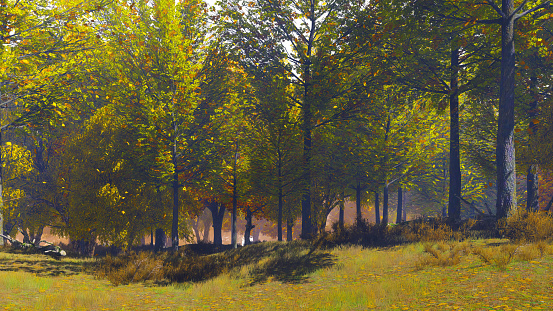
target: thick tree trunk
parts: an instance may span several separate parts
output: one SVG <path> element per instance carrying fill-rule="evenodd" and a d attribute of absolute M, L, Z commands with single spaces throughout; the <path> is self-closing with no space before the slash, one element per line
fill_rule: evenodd
<path fill-rule="evenodd" d="M 450 87 L 451 91 L 450 98 L 450 154 L 449 169 L 450 181 L 449 194 L 448 215 L 451 220 L 457 221 L 460 219 L 461 203 L 461 181 L 459 137 L 459 92 L 458 85 L 459 63 L 459 56 L 460 52 L 458 48 L 451 50 L 451 74 Z"/>
<path fill-rule="evenodd" d="M 402 198 L 403 200 L 402 193 L 402 187 L 398 187 L 398 201 L 397 214 L 396 223 L 398 224 L 402 222 L 403 206 Z"/>
<path fill-rule="evenodd" d="M 156 252 L 156 253 L 162 250 L 166 245 L 166 236 L 164 230 L 160 228 L 157 228 L 155 231 L 155 243 L 154 252 Z"/>
<path fill-rule="evenodd" d="M 387 225 L 389 220 L 388 219 L 388 181 L 385 182 L 384 189 L 383 204 L 382 223 L 385 225 Z"/>
<path fill-rule="evenodd" d="M 216 245 L 222 245 L 222 225 L 224 217 L 225 208 L 224 205 L 220 204 L 216 202 L 209 202 L 208 204 L 208 208 L 209 208 L 212 214 L 213 226 L 212 224 L 214 231 L 214 240 L 213 244 Z"/>
<path fill-rule="evenodd" d="M 345 203 L 344 192 L 341 193 L 341 198 L 339 208 L 340 208 L 339 213 L 339 225 L 340 229 L 344 229 L 344 207 Z"/>
<path fill-rule="evenodd" d="M 515 77 L 515 57 L 514 34 L 514 19 L 513 15 L 514 9 L 513 0 L 502 0 L 502 10 L 505 16 L 503 19 L 501 27 L 502 36 L 500 92 L 498 126 L 496 155 L 497 173 L 497 191 L 496 214 L 498 219 L 506 217 L 512 210 L 516 209 L 517 204 L 516 197 L 516 178 L 515 157 L 514 134 L 514 107 Z"/>
<path fill-rule="evenodd" d="M 375 193 L 375 222 L 376 224 L 380 224 L 381 219 L 380 218 L 379 201 L 379 193 L 377 190 Z"/>
<path fill-rule="evenodd" d="M 358 182 L 355 189 L 356 191 L 356 221 L 359 222 L 362 220 L 361 203 L 361 187 L 360 182 Z"/>

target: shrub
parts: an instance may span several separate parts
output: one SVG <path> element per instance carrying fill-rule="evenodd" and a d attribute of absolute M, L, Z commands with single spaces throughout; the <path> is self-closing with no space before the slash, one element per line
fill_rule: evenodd
<path fill-rule="evenodd" d="M 421 256 L 415 264 L 416 268 L 421 269 L 427 266 L 450 266 L 458 264 L 460 261 L 462 256 L 470 253 L 470 245 L 465 242 L 457 243 L 447 242 L 441 242 L 433 244 L 428 242 L 423 244 L 425 255 Z"/>
<path fill-rule="evenodd" d="M 493 264 L 497 266 L 500 270 L 505 270 L 506 266 L 511 262 L 515 255 L 520 245 L 512 244 L 503 244 L 503 245 L 491 247 L 478 247 L 474 248 L 472 252 L 480 258 L 484 263 L 489 264 Z"/>
<path fill-rule="evenodd" d="M 511 241 L 518 243 L 525 241 L 529 242 L 544 241 L 551 241 L 553 234 L 553 218 L 551 213 L 547 212 L 529 212 L 523 209 L 519 209 L 507 218 L 500 220 L 498 224 L 498 228 L 500 233 Z"/>
<path fill-rule="evenodd" d="M 164 263 L 163 259 L 160 255 L 156 255 L 151 252 L 141 252 L 137 253 L 131 250 L 131 252 L 122 254 L 116 257 L 108 256 L 99 261 L 96 271 L 96 278 L 106 278 L 115 285 L 126 284 L 134 282 L 148 281 L 149 280 L 159 282 L 164 279 L 164 274 L 163 267 Z"/>

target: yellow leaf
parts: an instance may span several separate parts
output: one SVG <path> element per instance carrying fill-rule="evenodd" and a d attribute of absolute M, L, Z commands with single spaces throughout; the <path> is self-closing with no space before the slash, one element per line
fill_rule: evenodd
<path fill-rule="evenodd" d="M 8 146 L 11 146 L 13 144 L 10 142 L 6 142 L 7 147 Z"/>
<path fill-rule="evenodd" d="M 122 214 L 125 214 L 125 211 L 121 211 Z"/>

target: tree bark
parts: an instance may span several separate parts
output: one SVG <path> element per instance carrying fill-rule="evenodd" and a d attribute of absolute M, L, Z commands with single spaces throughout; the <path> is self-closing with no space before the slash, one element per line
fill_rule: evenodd
<path fill-rule="evenodd" d="M 362 220 L 361 201 L 361 187 L 360 182 L 358 182 L 355 189 L 356 191 L 356 221 L 359 222 Z"/>
<path fill-rule="evenodd" d="M 396 224 L 398 224 L 402 222 L 403 207 L 402 196 L 402 187 L 398 187 L 398 202 L 397 213 Z"/>
<path fill-rule="evenodd" d="M 179 180 L 177 166 L 177 162 L 176 158 L 177 158 L 176 140 L 175 139 L 172 153 L 172 157 L 174 170 L 173 175 L 172 185 L 173 193 L 173 199 L 172 222 L 171 234 L 172 250 L 174 252 L 178 251 L 179 243 L 178 231 L 179 213 Z"/>
<path fill-rule="evenodd" d="M 279 148 L 278 152 L 277 150 L 278 156 L 278 201 L 279 199 L 278 206 L 278 219 L 277 223 L 278 235 L 278 241 L 282 241 L 282 237 L 283 231 L 282 233 L 283 221 L 283 199 L 282 178 L 282 156 Z"/>
<path fill-rule="evenodd" d="M 527 207 L 526 205 L 528 211 L 539 211 L 539 168 L 537 164 L 530 164 L 527 171 Z M 531 78 L 531 86 L 532 94 L 534 98 L 530 105 L 528 113 L 529 119 L 530 119 L 529 126 L 530 135 L 531 137 L 535 135 L 537 131 L 537 125 L 533 121 L 536 117 L 538 111 L 537 86 L 537 77 L 533 76 Z"/>
<path fill-rule="evenodd" d="M 235 155 L 234 159 L 233 176 L 233 191 L 232 208 L 233 208 L 232 212 L 231 235 L 231 245 L 232 243 L 233 248 L 237 248 L 237 199 L 238 195 L 237 190 L 237 164 L 238 152 L 236 152 Z M 238 147 L 235 149 L 238 150 Z"/>
<path fill-rule="evenodd" d="M 304 171 L 303 182 L 302 209 L 302 228 L 301 239 L 308 239 L 312 236 L 311 211 L 311 166 L 312 140 L 311 129 L 312 117 L 310 93 L 310 61 L 307 59 L 304 64 L 304 93 L 302 106 L 303 118 L 303 138 L 304 142 L 303 157 Z M 308 47 L 307 55 L 311 55 L 311 44 Z"/>
<path fill-rule="evenodd" d="M 459 92 L 458 85 L 459 63 L 459 47 L 451 50 L 451 58 L 450 103 L 450 154 L 449 169 L 450 181 L 449 194 L 448 215 L 450 219 L 456 221 L 460 219 L 461 204 L 460 200 L 461 196 L 461 178 L 459 138 Z"/>
<path fill-rule="evenodd" d="M 340 229 L 344 229 L 344 206 L 345 202 L 344 193 L 342 190 L 341 197 L 339 208 L 340 208 L 339 213 L 339 225 Z"/>
<path fill-rule="evenodd" d="M 293 240 L 293 229 L 294 223 L 291 219 L 287 219 L 287 241 L 289 242 Z"/>
<path fill-rule="evenodd" d="M 380 224 L 381 219 L 380 218 L 379 201 L 379 193 L 377 190 L 375 193 L 375 222 L 376 224 Z"/>
<path fill-rule="evenodd" d="M 515 157 L 514 134 L 514 102 L 515 80 L 515 57 L 514 34 L 514 7 L 513 0 L 502 0 L 502 11 L 504 15 L 501 26 L 502 39 L 501 58 L 501 71 L 498 128 L 496 153 L 497 175 L 497 189 L 496 214 L 498 219 L 506 217 L 510 211 L 516 209 L 517 204 L 516 197 L 516 178 Z"/>
<path fill-rule="evenodd" d="M 249 245 L 250 243 L 251 230 L 256 227 L 252 223 L 252 217 L 253 219 L 252 213 L 249 207 L 246 210 L 246 215 L 245 219 L 247 222 L 245 227 L 244 240 L 244 245 Z"/>
<path fill-rule="evenodd" d="M 214 202 L 210 202 L 208 203 L 208 207 L 210 210 L 212 214 L 213 225 L 212 225 L 214 229 L 214 245 L 222 245 L 222 226 L 224 215 L 225 209 L 224 205 L 221 204 L 215 201 Z"/>
<path fill-rule="evenodd" d="M 3 154 L 1 148 L 0 149 L 0 234 L 4 235 L 4 220 L 2 210 L 3 212 L 3 186 L 2 188 L 3 182 L 3 173 L 2 169 L 3 159 Z M 0 246 L 6 245 L 5 244 L 6 239 L 2 237 L 1 239 L 0 237 Z M 0 147 L 1 147 L 3 143 L 2 135 L 2 131 L 0 128 Z M 0 100 L 1 98 L 1 91 L 0 93 Z"/>
<path fill-rule="evenodd" d="M 388 219 L 388 181 L 386 181 L 384 187 L 383 206 L 382 224 L 387 225 L 389 220 Z"/>
<path fill-rule="evenodd" d="M 166 245 L 166 236 L 164 230 L 160 228 L 157 228 L 155 231 L 155 243 L 154 252 L 156 252 L 156 253 L 162 250 Z"/>

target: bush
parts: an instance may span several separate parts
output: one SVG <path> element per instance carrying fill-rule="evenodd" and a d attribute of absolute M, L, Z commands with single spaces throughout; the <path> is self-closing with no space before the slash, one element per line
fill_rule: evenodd
<path fill-rule="evenodd" d="M 498 228 L 500 233 L 511 241 L 519 243 L 524 241 L 528 242 L 545 241 L 551 241 L 553 234 L 553 215 L 549 212 L 529 212 L 523 209 L 519 209 L 507 218 L 500 220 L 498 224 Z"/>
<path fill-rule="evenodd" d="M 115 257 L 109 255 L 99 261 L 96 270 L 96 278 L 106 278 L 115 285 L 128 284 L 133 282 L 150 281 L 160 282 L 165 278 L 164 273 L 164 261 L 162 256 L 153 254 L 152 252 L 141 252 L 137 253 L 131 250 L 131 252 L 122 254 Z"/>
<path fill-rule="evenodd" d="M 470 253 L 470 245 L 466 242 L 457 243 L 445 242 L 441 242 L 434 244 L 427 242 L 423 244 L 425 255 L 421 256 L 421 258 L 414 264 L 418 269 L 422 269 L 426 266 L 450 266 L 458 264 L 460 261 L 462 256 Z"/>

